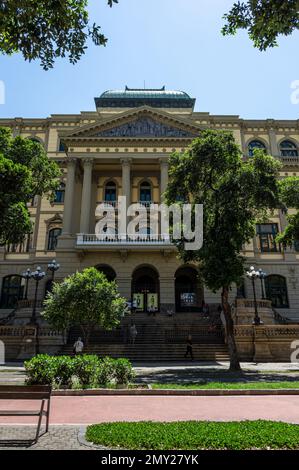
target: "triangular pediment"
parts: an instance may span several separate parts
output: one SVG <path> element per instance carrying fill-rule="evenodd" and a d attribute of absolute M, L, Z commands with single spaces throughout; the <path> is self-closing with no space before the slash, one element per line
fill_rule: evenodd
<path fill-rule="evenodd" d="M 91 125 L 79 127 L 71 132 L 63 135 L 63 139 L 67 141 L 73 140 L 90 139 L 94 140 L 101 139 L 151 138 L 195 138 L 199 133 L 200 127 L 189 120 L 182 118 L 178 118 L 166 112 L 154 110 L 148 107 L 143 107 L 119 114 L 106 119 L 101 119 Z"/>

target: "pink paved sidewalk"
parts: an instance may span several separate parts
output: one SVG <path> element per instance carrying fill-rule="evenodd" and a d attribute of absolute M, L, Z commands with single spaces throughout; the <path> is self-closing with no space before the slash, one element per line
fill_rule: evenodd
<path fill-rule="evenodd" d="M 186 420 L 214 420 L 219 421 L 264 419 L 289 422 L 299 424 L 299 396 L 257 396 L 211 397 L 153 396 L 98 396 L 78 397 L 52 397 L 50 420 L 51 424 L 88 424 L 113 421 L 137 421 L 146 420 L 163 421 Z M 0 409 L 36 409 L 37 403 L 30 402 L 1 400 Z M 35 423 L 37 419 L 12 417 L 0 417 L 0 424 L 18 424 Z"/>

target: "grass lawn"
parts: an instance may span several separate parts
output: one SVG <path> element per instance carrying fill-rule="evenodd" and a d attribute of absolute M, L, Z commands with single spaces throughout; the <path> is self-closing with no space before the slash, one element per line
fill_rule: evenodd
<path fill-rule="evenodd" d="M 88 426 L 86 433 L 86 439 L 91 442 L 112 448 L 156 450 L 166 450 L 227 449 L 234 450 L 257 449 L 299 449 L 299 425 L 261 420 L 257 421 L 227 422 L 209 422 L 193 421 L 164 423 L 160 422 L 126 422 L 106 423 Z"/>
<path fill-rule="evenodd" d="M 151 385 L 153 389 L 247 389 L 299 389 L 299 381 L 281 381 L 265 382 L 259 381 L 261 382 L 209 382 L 206 384 L 200 384 L 192 383 L 188 384 L 166 383 L 156 383 Z"/>

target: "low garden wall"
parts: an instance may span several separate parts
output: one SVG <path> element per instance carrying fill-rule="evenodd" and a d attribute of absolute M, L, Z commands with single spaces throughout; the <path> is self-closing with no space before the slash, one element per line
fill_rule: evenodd
<path fill-rule="evenodd" d="M 299 325 L 262 325 L 258 326 L 248 325 L 237 325 L 235 328 L 235 338 L 240 359 L 244 361 L 267 362 L 287 362 L 291 361 L 291 355 L 294 353 L 296 346 L 299 350 Z M 298 341 L 297 347 L 294 342 Z M 298 354 L 298 361 L 299 359 L 299 352 Z"/>
<path fill-rule="evenodd" d="M 248 325 L 235 325 L 235 338 L 240 359 L 244 361 L 267 362 L 287 362 L 291 361 L 291 356 L 297 347 L 299 350 L 299 325 L 262 325 L 258 326 Z M 36 327 L 24 326 L 0 326 L 0 341 L 4 342 L 5 350 L 5 361 L 21 361 L 32 357 L 35 355 L 37 339 L 40 353 L 55 355 L 60 351 L 65 341 L 65 339 L 61 333 L 49 328 L 39 328 L 38 339 Z M 299 361 L 299 352 L 297 361 Z M 294 344 L 297 340 L 298 344 Z"/>
<path fill-rule="evenodd" d="M 43 327 L 38 329 L 38 338 L 37 335 L 37 331 L 36 327 L 26 326 L 0 326 L 0 341 L 4 342 L 5 356 L 5 362 L 14 361 L 21 361 L 35 356 L 37 340 L 40 353 L 47 353 L 51 355 L 56 355 L 64 344 L 64 336 L 59 332 L 50 328 Z"/>

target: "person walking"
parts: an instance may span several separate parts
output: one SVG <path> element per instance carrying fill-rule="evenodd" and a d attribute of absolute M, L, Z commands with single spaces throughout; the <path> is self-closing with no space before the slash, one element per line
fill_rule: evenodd
<path fill-rule="evenodd" d="M 206 317 L 207 316 L 209 316 L 209 306 L 208 304 L 204 302 L 202 308 L 203 315 Z"/>
<path fill-rule="evenodd" d="M 131 324 L 130 329 L 130 336 L 131 344 L 135 345 L 135 342 L 138 332 L 135 324 Z"/>
<path fill-rule="evenodd" d="M 188 335 L 187 342 L 186 352 L 184 356 L 186 359 L 188 355 L 190 355 L 192 362 L 194 359 L 193 351 L 192 336 L 190 335 Z"/>
<path fill-rule="evenodd" d="M 82 354 L 84 348 L 84 344 L 81 338 L 82 337 L 78 337 L 77 341 L 74 343 L 73 347 L 73 351 L 75 355 Z"/>

